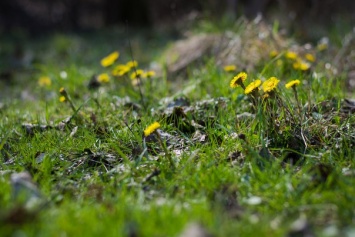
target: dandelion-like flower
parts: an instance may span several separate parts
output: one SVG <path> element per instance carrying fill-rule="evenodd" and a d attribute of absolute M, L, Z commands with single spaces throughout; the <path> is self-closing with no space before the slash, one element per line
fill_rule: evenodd
<path fill-rule="evenodd" d="M 270 57 L 273 58 L 274 58 L 279 54 L 278 51 L 274 50 L 272 50 L 269 54 Z"/>
<path fill-rule="evenodd" d="M 317 50 L 319 51 L 323 51 L 327 49 L 328 48 L 328 44 L 324 42 L 322 42 L 317 45 Z"/>
<path fill-rule="evenodd" d="M 76 113 L 76 109 L 67 92 L 64 87 L 61 87 L 59 91 L 59 93 L 62 95 L 59 97 L 59 101 L 62 102 L 68 102 L 74 113 L 75 111 Z"/>
<path fill-rule="evenodd" d="M 272 77 L 270 78 L 263 83 L 262 86 L 263 90 L 265 93 L 273 91 L 277 86 L 280 81 L 280 79 L 279 81 L 276 77 Z"/>
<path fill-rule="evenodd" d="M 43 76 L 39 78 L 38 83 L 39 86 L 43 87 L 47 86 L 47 87 L 51 85 L 51 79 L 47 76 Z"/>
<path fill-rule="evenodd" d="M 237 69 L 235 65 L 226 65 L 225 67 L 224 65 L 224 69 L 223 67 L 224 71 L 229 72 L 237 71 L 235 70 Z"/>
<path fill-rule="evenodd" d="M 60 94 L 66 94 L 66 91 L 64 87 L 61 87 L 59 90 Z"/>
<path fill-rule="evenodd" d="M 101 83 L 108 83 L 110 80 L 110 78 L 108 74 L 107 73 L 103 73 L 99 75 L 98 74 L 97 80 Z"/>
<path fill-rule="evenodd" d="M 59 101 L 63 103 L 64 102 L 66 101 L 66 97 L 64 96 L 60 96 L 59 99 Z"/>
<path fill-rule="evenodd" d="M 310 62 L 315 62 L 316 59 L 314 55 L 309 53 L 308 52 L 305 56 L 306 60 L 308 60 Z"/>
<path fill-rule="evenodd" d="M 149 71 L 147 71 L 144 75 L 144 77 L 151 78 L 155 76 L 156 75 L 155 71 L 151 70 Z"/>
<path fill-rule="evenodd" d="M 299 60 L 295 62 L 294 61 L 293 65 L 292 65 L 295 70 L 307 71 L 310 67 L 311 65 L 308 63 L 301 60 Z"/>
<path fill-rule="evenodd" d="M 140 69 L 139 69 L 135 71 L 130 75 L 131 80 L 132 79 L 133 80 L 139 78 L 146 76 L 145 75 L 144 71 Z"/>
<path fill-rule="evenodd" d="M 153 123 L 147 127 L 144 131 L 144 136 L 146 137 L 148 136 L 157 130 L 160 126 L 161 125 L 157 122 L 155 122 Z"/>
<path fill-rule="evenodd" d="M 117 65 L 111 72 L 113 76 L 122 76 L 129 72 L 131 68 L 126 65 L 122 64 Z"/>
<path fill-rule="evenodd" d="M 300 84 L 300 80 L 293 80 L 289 82 L 284 86 L 288 89 L 294 87 Z"/>
<path fill-rule="evenodd" d="M 245 72 L 241 72 L 230 81 L 230 86 L 231 88 L 235 88 L 239 86 L 244 87 L 243 83 L 247 78 L 247 74 Z"/>
<path fill-rule="evenodd" d="M 254 81 L 249 84 L 246 88 L 244 92 L 246 93 L 244 94 L 249 94 L 256 90 L 258 90 L 258 88 L 261 84 L 261 80 L 258 79 Z"/>
<path fill-rule="evenodd" d="M 296 52 L 291 51 L 287 51 L 285 55 L 286 58 L 292 60 L 296 60 L 298 56 Z"/>
<path fill-rule="evenodd" d="M 279 59 L 276 61 L 276 66 L 280 67 L 283 66 L 284 63 L 283 60 Z"/>
<path fill-rule="evenodd" d="M 130 69 L 135 68 L 138 66 L 138 62 L 134 60 L 128 62 L 127 61 L 126 66 L 130 68 Z"/>
<path fill-rule="evenodd" d="M 101 64 L 103 67 L 107 67 L 112 65 L 119 57 L 119 53 L 120 52 L 116 51 L 112 53 L 107 56 L 101 60 Z"/>

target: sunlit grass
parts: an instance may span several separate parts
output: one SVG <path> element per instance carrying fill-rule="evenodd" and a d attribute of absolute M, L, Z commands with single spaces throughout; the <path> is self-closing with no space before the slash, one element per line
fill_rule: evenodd
<path fill-rule="evenodd" d="M 81 44 L 77 37 L 59 35 L 45 41 L 48 49 L 26 78 L 31 78 L 27 85 L 19 84 L 19 88 L 31 95 L 32 100 L 5 99 L 0 111 L 1 116 L 0 125 L 0 232 L 10 235 L 25 233 L 29 236 L 72 236 L 76 235 L 139 236 L 178 236 L 188 224 L 199 223 L 208 232 L 216 236 L 283 236 L 296 233 L 326 235 L 330 226 L 335 236 L 344 236 L 346 231 L 353 231 L 354 208 L 354 115 L 343 111 L 344 80 L 326 61 L 327 47 L 296 52 L 292 47 L 264 53 L 269 56 L 258 62 L 253 69 L 245 70 L 239 65 L 219 65 L 214 58 L 203 59 L 201 64 L 190 66 L 185 74 L 172 77 L 165 71 L 155 71 L 148 62 L 139 61 L 146 56 L 129 53 L 129 45 L 110 44 L 99 36 L 91 50 L 90 43 Z M 41 194 L 41 204 L 26 210 L 27 200 L 14 193 L 15 187 L 10 174 L 28 171 Z M 216 28 L 206 23 L 196 29 L 215 32 Z M 245 22 L 230 28 L 241 33 L 247 27 Z M 296 223 L 304 223 L 303 228 L 296 229 Z M 20 77 L 16 83 L 26 81 Z"/>

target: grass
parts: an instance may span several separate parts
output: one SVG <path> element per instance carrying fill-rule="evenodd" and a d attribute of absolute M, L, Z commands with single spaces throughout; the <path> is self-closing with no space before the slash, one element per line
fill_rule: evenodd
<path fill-rule="evenodd" d="M 98 83 L 97 87 L 90 90 L 87 86 L 93 74 L 110 73 L 111 69 L 100 67 L 100 60 L 114 50 L 120 51 L 120 64 L 131 60 L 130 48 L 121 33 L 104 32 L 94 37 L 59 34 L 36 42 L 28 42 L 27 47 L 36 52 L 34 63 L 24 69 L 11 71 L 14 85 L 6 87 L 0 109 L 0 171 L 0 232 L 7 236 L 25 235 L 30 236 L 73 236 L 77 235 L 96 236 L 179 236 L 187 226 L 196 223 L 213 236 L 353 236 L 355 231 L 354 221 L 355 191 L 354 161 L 355 153 L 353 148 L 355 140 L 354 117 L 351 112 L 344 112 L 345 82 L 342 74 L 334 74 L 323 66 L 333 57 L 331 51 L 310 51 L 318 57 L 308 70 L 294 69 L 292 60 L 285 58 L 286 47 L 274 58 L 261 59 L 248 74 L 246 85 L 259 77 L 263 82 L 274 75 L 281 81 L 266 100 L 261 97 L 265 94 L 260 87 L 259 94 L 245 95 L 240 87 L 233 89 L 229 87 L 230 80 L 240 71 L 226 73 L 213 57 L 205 58 L 200 66 L 191 66 L 182 81 L 169 77 L 164 71 L 150 79 L 145 79 L 140 87 L 132 86 L 130 77 L 110 78 L 109 83 Z M 147 41 L 130 35 L 134 58 L 140 63 L 138 68 L 149 68 L 149 60 L 157 60 L 166 41 L 157 42 L 154 37 Z M 37 188 L 26 186 L 26 178 L 15 182 L 16 173 L 27 171 Z M 302 83 L 296 87 L 299 105 L 295 99 L 293 89 L 285 89 L 285 84 L 292 79 L 300 79 Z M 142 132 L 155 121 L 160 122 L 160 129 L 145 137 Z M 38 87 L 37 81 L 40 76 L 50 76 L 51 86 Z M 64 103 L 59 102 L 61 86 L 68 94 Z M 237 23 L 236 29 L 242 33 L 248 23 Z M 25 100 L 15 99 L 24 90 L 28 95 Z M 11 56 L 11 52 L 5 52 L 2 62 Z M 75 107 L 74 112 L 68 102 L 69 97 Z M 205 25 L 198 31 L 212 28 Z"/>

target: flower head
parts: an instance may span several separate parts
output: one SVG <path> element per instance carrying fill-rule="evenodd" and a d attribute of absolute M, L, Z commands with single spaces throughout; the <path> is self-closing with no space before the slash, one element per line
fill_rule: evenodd
<path fill-rule="evenodd" d="M 147 71 L 144 76 L 145 77 L 150 78 L 155 76 L 156 75 L 155 71 L 151 70 L 149 71 Z"/>
<path fill-rule="evenodd" d="M 272 50 L 269 54 L 270 57 L 273 58 L 274 58 L 279 54 L 278 51 L 274 50 Z"/>
<path fill-rule="evenodd" d="M 122 76 L 129 72 L 131 68 L 126 65 L 122 64 L 117 65 L 111 72 L 113 76 Z"/>
<path fill-rule="evenodd" d="M 101 83 L 108 83 L 110 79 L 109 75 L 107 73 L 103 73 L 99 75 L 98 74 L 97 80 Z"/>
<path fill-rule="evenodd" d="M 230 82 L 230 86 L 231 88 L 235 88 L 243 84 L 243 83 L 247 78 L 247 74 L 245 72 L 241 72 L 235 76 Z"/>
<path fill-rule="evenodd" d="M 234 65 L 228 65 L 224 66 L 223 70 L 224 68 L 224 71 L 229 72 L 236 71 L 236 66 Z"/>
<path fill-rule="evenodd" d="M 310 64 L 301 60 L 298 60 L 292 64 L 293 68 L 296 70 L 307 71 L 311 66 Z"/>
<path fill-rule="evenodd" d="M 47 76 L 43 76 L 39 78 L 38 83 L 39 86 L 43 87 L 47 86 L 47 87 L 51 85 L 51 79 Z"/>
<path fill-rule="evenodd" d="M 314 55 L 309 53 L 308 52 L 305 56 L 306 60 L 308 60 L 310 62 L 315 62 L 316 59 Z"/>
<path fill-rule="evenodd" d="M 64 87 L 61 87 L 59 91 L 60 95 L 61 95 L 59 99 L 61 103 L 62 102 L 67 101 L 69 100 L 67 91 L 66 91 Z"/>
<path fill-rule="evenodd" d="M 258 88 L 261 84 L 261 80 L 258 79 L 254 81 L 249 84 L 246 88 L 244 92 L 246 93 L 244 94 L 249 94 L 256 90 L 258 90 Z"/>
<path fill-rule="evenodd" d="M 298 56 L 296 52 L 291 51 L 287 51 L 285 55 L 286 58 L 292 60 L 298 59 L 297 58 Z"/>
<path fill-rule="evenodd" d="M 101 64 L 103 67 L 107 67 L 112 65 L 119 57 L 119 52 L 117 51 L 114 52 L 105 57 L 101 60 Z"/>
<path fill-rule="evenodd" d="M 66 97 L 64 96 L 60 96 L 59 99 L 60 102 L 65 102 L 66 101 Z"/>
<path fill-rule="evenodd" d="M 136 70 L 132 73 L 130 77 L 132 80 L 135 79 L 140 78 L 145 76 L 145 74 L 143 70 L 142 69 L 138 69 Z"/>
<path fill-rule="evenodd" d="M 279 67 L 283 66 L 284 62 L 280 59 L 279 59 L 276 61 L 276 65 Z"/>
<path fill-rule="evenodd" d="M 262 89 L 263 87 L 264 92 L 270 92 L 274 90 L 277 86 L 280 81 L 281 80 L 279 80 L 275 77 L 271 77 L 262 84 Z"/>
<path fill-rule="evenodd" d="M 319 51 L 323 51 L 327 49 L 328 47 L 328 43 L 326 42 L 322 42 L 317 45 L 317 50 Z"/>
<path fill-rule="evenodd" d="M 130 68 L 130 69 L 135 68 L 138 66 L 138 62 L 134 60 L 128 62 L 127 61 L 126 66 Z"/>
<path fill-rule="evenodd" d="M 153 123 L 147 127 L 144 131 L 144 136 L 146 137 L 148 136 L 157 130 L 160 126 L 161 125 L 157 122 L 155 122 Z"/>
<path fill-rule="evenodd" d="M 294 87 L 300 84 L 300 80 L 293 80 L 289 82 L 284 86 L 288 89 Z"/>

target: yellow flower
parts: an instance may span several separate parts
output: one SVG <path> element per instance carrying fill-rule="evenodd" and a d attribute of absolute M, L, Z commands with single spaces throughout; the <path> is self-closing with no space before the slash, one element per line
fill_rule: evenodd
<path fill-rule="evenodd" d="M 108 83 L 110 80 L 110 78 L 108 74 L 107 73 L 103 73 L 99 75 L 98 74 L 97 80 L 101 83 Z"/>
<path fill-rule="evenodd" d="M 147 71 L 144 76 L 145 77 L 150 78 L 155 76 L 156 75 L 155 71 L 151 70 L 149 71 Z"/>
<path fill-rule="evenodd" d="M 148 136 L 157 130 L 160 126 L 161 125 L 157 122 L 155 122 L 153 123 L 147 127 L 144 131 L 144 136 L 146 137 Z"/>
<path fill-rule="evenodd" d="M 59 90 L 60 93 L 62 94 L 66 92 L 64 87 L 61 87 Z"/>
<path fill-rule="evenodd" d="M 273 58 L 274 58 L 279 54 L 278 51 L 274 50 L 272 50 L 269 54 L 270 57 Z"/>
<path fill-rule="evenodd" d="M 122 76 L 129 72 L 131 68 L 126 65 L 122 64 L 117 65 L 111 72 L 113 76 Z"/>
<path fill-rule="evenodd" d="M 51 79 L 47 76 L 43 76 L 39 78 L 38 82 L 39 86 L 43 87 L 46 86 L 47 86 L 47 87 L 51 85 Z"/>
<path fill-rule="evenodd" d="M 247 74 L 244 72 L 240 72 L 238 75 L 233 78 L 230 82 L 230 86 L 231 88 L 235 88 L 242 84 L 247 78 Z"/>
<path fill-rule="evenodd" d="M 315 62 L 315 60 L 316 60 L 314 55 L 309 53 L 308 52 L 305 56 L 306 60 L 308 60 L 310 62 Z"/>
<path fill-rule="evenodd" d="M 297 58 L 298 56 L 296 52 L 291 51 L 287 51 L 285 55 L 286 58 L 292 60 L 298 59 Z"/>
<path fill-rule="evenodd" d="M 224 71 L 229 72 L 236 71 L 236 66 L 234 65 L 227 65 L 224 67 Z"/>
<path fill-rule="evenodd" d="M 328 44 L 326 43 L 321 43 L 317 45 L 318 52 L 319 51 L 323 51 L 327 49 L 328 48 Z"/>
<path fill-rule="evenodd" d="M 116 51 L 112 53 L 107 56 L 101 60 L 101 64 L 103 67 L 107 67 L 112 65 L 119 57 L 119 53 L 120 52 Z"/>
<path fill-rule="evenodd" d="M 128 67 L 131 69 L 133 68 L 137 68 L 138 64 L 138 62 L 134 60 L 127 62 L 126 65 Z"/>
<path fill-rule="evenodd" d="M 300 84 L 300 80 L 293 80 L 289 82 L 284 86 L 288 89 L 292 87 L 296 87 L 295 86 Z"/>
<path fill-rule="evenodd" d="M 258 89 L 258 88 L 261 84 L 261 80 L 258 79 L 254 81 L 249 84 L 246 88 L 244 92 L 246 93 L 244 94 L 248 94 Z"/>
<path fill-rule="evenodd" d="M 66 97 L 64 96 L 60 96 L 59 99 L 60 102 L 65 102 L 66 101 Z"/>
<path fill-rule="evenodd" d="M 275 77 L 271 77 L 262 84 L 262 89 L 263 87 L 264 92 L 270 92 L 274 90 L 277 86 L 280 81 L 281 80 L 279 80 Z"/>
<path fill-rule="evenodd" d="M 132 80 L 135 79 L 144 77 L 145 75 L 144 71 L 140 69 L 139 69 L 135 71 L 130 75 L 130 77 Z"/>
<path fill-rule="evenodd" d="M 282 66 L 284 62 L 280 59 L 279 58 L 276 62 L 276 64 L 279 68 L 280 67 Z"/>
<path fill-rule="evenodd" d="M 293 64 L 293 68 L 296 70 L 306 71 L 310 68 L 310 64 L 306 62 L 299 60 L 294 63 Z"/>

